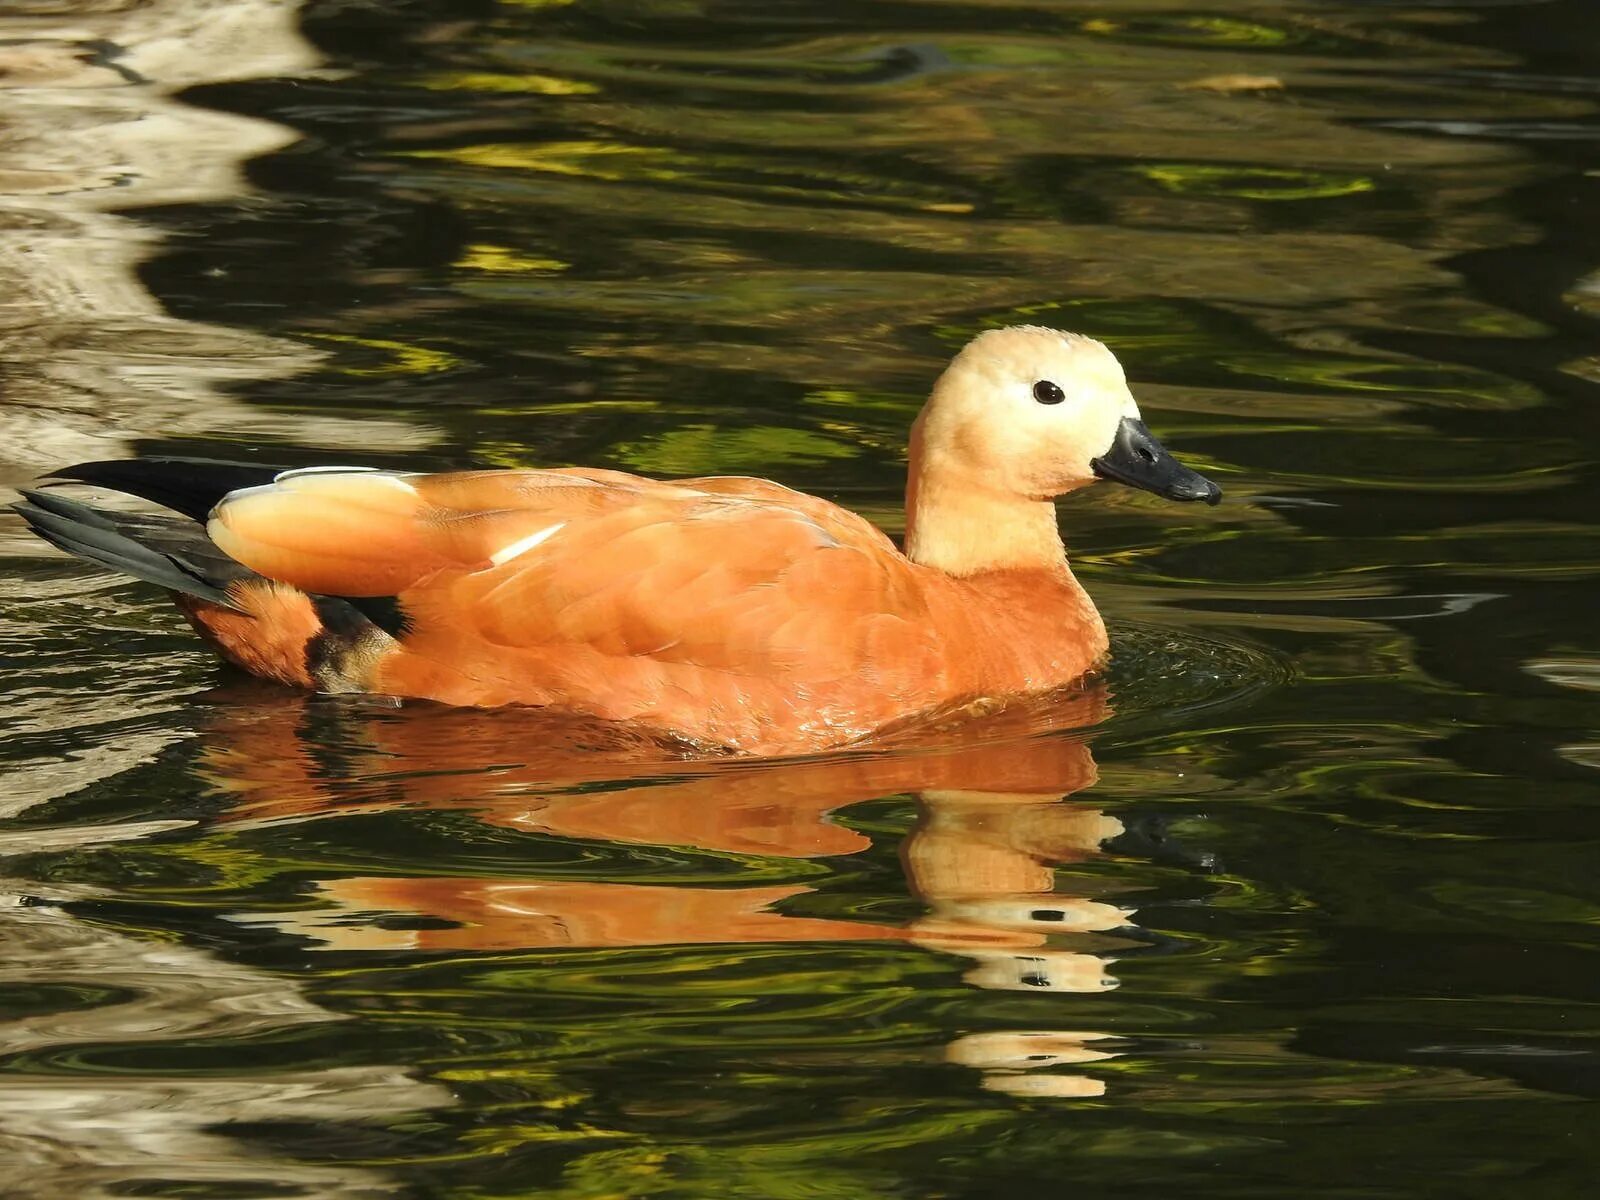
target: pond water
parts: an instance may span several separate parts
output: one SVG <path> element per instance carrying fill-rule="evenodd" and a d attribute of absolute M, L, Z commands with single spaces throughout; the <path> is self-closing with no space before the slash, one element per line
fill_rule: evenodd
<path fill-rule="evenodd" d="M 976 1197 L 1060 1189 L 1123 1197 L 1573 1197 L 1593 1194 L 1600 1071 L 1600 349 L 1600 52 L 1590 0 L 880 0 L 314 0 L 310 5 L 24 1 L 0 21 L 11 142 L 0 136 L 0 267 L 17 305 L 0 323 L 5 483 L 67 458 L 156 451 L 285 462 L 611 466 L 654 474 L 757 473 L 837 499 L 898 531 L 905 431 L 941 361 L 979 328 L 1026 320 L 1099 336 L 1123 357 L 1152 429 L 1228 491 L 1215 510 L 1097 486 L 1060 506 L 1072 560 L 1114 627 L 1111 678 L 1041 724 L 1017 713 L 912 749 L 775 763 L 639 764 L 615 739 L 520 712 L 468 713 L 301 697 L 238 679 L 207 657 L 160 594 L 50 553 L 7 515 L 0 529 L 0 1140 L 17 1196 Z"/>

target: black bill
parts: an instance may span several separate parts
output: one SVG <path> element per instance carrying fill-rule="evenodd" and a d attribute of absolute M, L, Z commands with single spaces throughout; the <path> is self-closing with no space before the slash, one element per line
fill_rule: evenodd
<path fill-rule="evenodd" d="M 1178 462 L 1149 431 L 1142 421 L 1126 417 L 1121 420 L 1112 448 L 1104 455 L 1090 461 L 1096 475 L 1149 491 L 1165 498 L 1184 501 L 1202 501 L 1215 506 L 1223 495 L 1218 485 Z"/>

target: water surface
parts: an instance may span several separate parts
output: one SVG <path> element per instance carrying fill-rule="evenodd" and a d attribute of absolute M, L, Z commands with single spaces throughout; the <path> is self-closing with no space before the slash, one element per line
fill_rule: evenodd
<path fill-rule="evenodd" d="M 435 466 L 596 464 L 657 474 L 755 472 L 838 499 L 898 531 L 905 431 L 941 361 L 980 328 L 1027 320 L 1094 334 L 1122 356 L 1152 428 L 1228 491 L 1214 510 L 1099 486 L 1061 505 L 1072 560 L 1114 626 L 1110 679 L 1048 713 L 1012 712 L 913 747 L 784 763 L 647 762 L 616 732 L 530 717 L 289 695 L 217 668 L 158 595 L 66 560 L 0 525 L 4 888 L 18 899 L 0 920 L 1 1140 L 28 1194 L 129 1196 L 976 1197 L 1046 1189 L 1135 1197 L 1366 1196 L 1576 1197 L 1592 1191 L 1600 1059 L 1597 535 L 1600 57 L 1581 1 L 712 3 L 699 0 L 321 0 L 300 13 L 306 54 L 187 65 L 179 86 L 104 78 L 133 109 L 159 104 L 256 131 L 238 179 L 215 175 L 230 146 L 177 138 L 197 189 L 137 190 L 155 168 L 131 159 L 128 202 L 72 227 L 101 307 L 56 306 L 0 341 L 7 402 L 51 413 L 111 449 Z M 67 451 L 44 420 L 18 427 L 4 460 L 14 480 Z M 71 191 L 11 189 L 3 211 L 35 222 L 83 209 Z M 84 105 L 12 71 L 44 130 Z M 74 5 L 51 4 L 52 39 L 70 47 Z M 184 404 L 143 403 L 173 380 Z"/>

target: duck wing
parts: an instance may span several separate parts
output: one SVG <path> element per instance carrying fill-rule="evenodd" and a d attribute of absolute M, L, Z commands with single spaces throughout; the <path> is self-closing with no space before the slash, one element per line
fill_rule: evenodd
<path fill-rule="evenodd" d="M 213 511 L 208 532 L 222 551 L 260 574 L 309 592 L 357 598 L 392 597 L 399 616 L 394 647 L 372 663 L 370 688 L 470 704 L 543 703 L 619 718 L 644 719 L 723 741 L 730 708 L 798 722 L 797 705 L 856 713 L 869 728 L 879 712 L 901 712 L 911 695 L 944 691 L 946 670 L 929 616 L 930 573 L 909 563 L 878 530 L 853 513 L 764 481 L 719 479 L 664 483 L 608 471 L 475 472 L 420 476 L 325 472 L 299 473 L 229 496 Z"/>

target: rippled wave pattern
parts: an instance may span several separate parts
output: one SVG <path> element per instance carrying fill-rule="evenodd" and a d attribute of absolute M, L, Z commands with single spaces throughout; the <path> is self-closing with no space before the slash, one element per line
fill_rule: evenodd
<path fill-rule="evenodd" d="M 52 555 L 4 524 L 1 635 L 0 1149 L 37 1196 L 974 1197 L 1068 1189 L 1130 1197 L 1348 1196 L 1581 1197 L 1600 1171 L 1590 1103 L 1600 1096 L 1600 718 L 1596 622 L 1600 256 L 1600 62 L 1588 0 L 1037 0 L 762 0 L 317 0 L 300 14 L 309 50 L 288 67 L 192 69 L 117 103 L 247 123 L 258 143 L 243 178 L 218 184 L 220 146 L 179 138 L 157 158 L 205 188 L 139 191 L 155 160 L 132 155 L 125 205 L 94 204 L 107 286 L 73 324 L 47 305 L 0 331 L 5 397 L 147 450 L 301 461 L 604 465 L 656 474 L 755 472 L 839 499 L 898 531 L 905 431 L 941 361 L 982 327 L 1036 321 L 1096 335 L 1122 356 L 1152 427 L 1226 487 L 1228 503 L 1204 512 L 1098 487 L 1061 505 L 1072 560 L 1114 626 L 1110 677 L 1048 704 L 951 719 L 872 753 L 778 762 L 672 760 L 613 729 L 522 712 L 464 712 L 281 693 L 216 668 L 158 596 Z M 72 42 L 72 21 L 142 5 L 41 3 L 22 32 L 110 88 L 130 50 Z M 0 40 L 0 74 L 46 131 L 80 109 Z M 11 186 L 0 162 L 0 270 L 15 270 L 8 230 L 85 204 Z M 112 366 L 47 388 L 51 346 L 88 347 Z M 186 379 L 184 406 L 119 405 L 128 380 Z M 32 464 L 60 445 L 30 417 L 12 458 Z M 243 354 L 226 389 L 216 378 L 220 337 L 274 354 Z M 141 333 L 118 359 L 118 312 Z"/>

